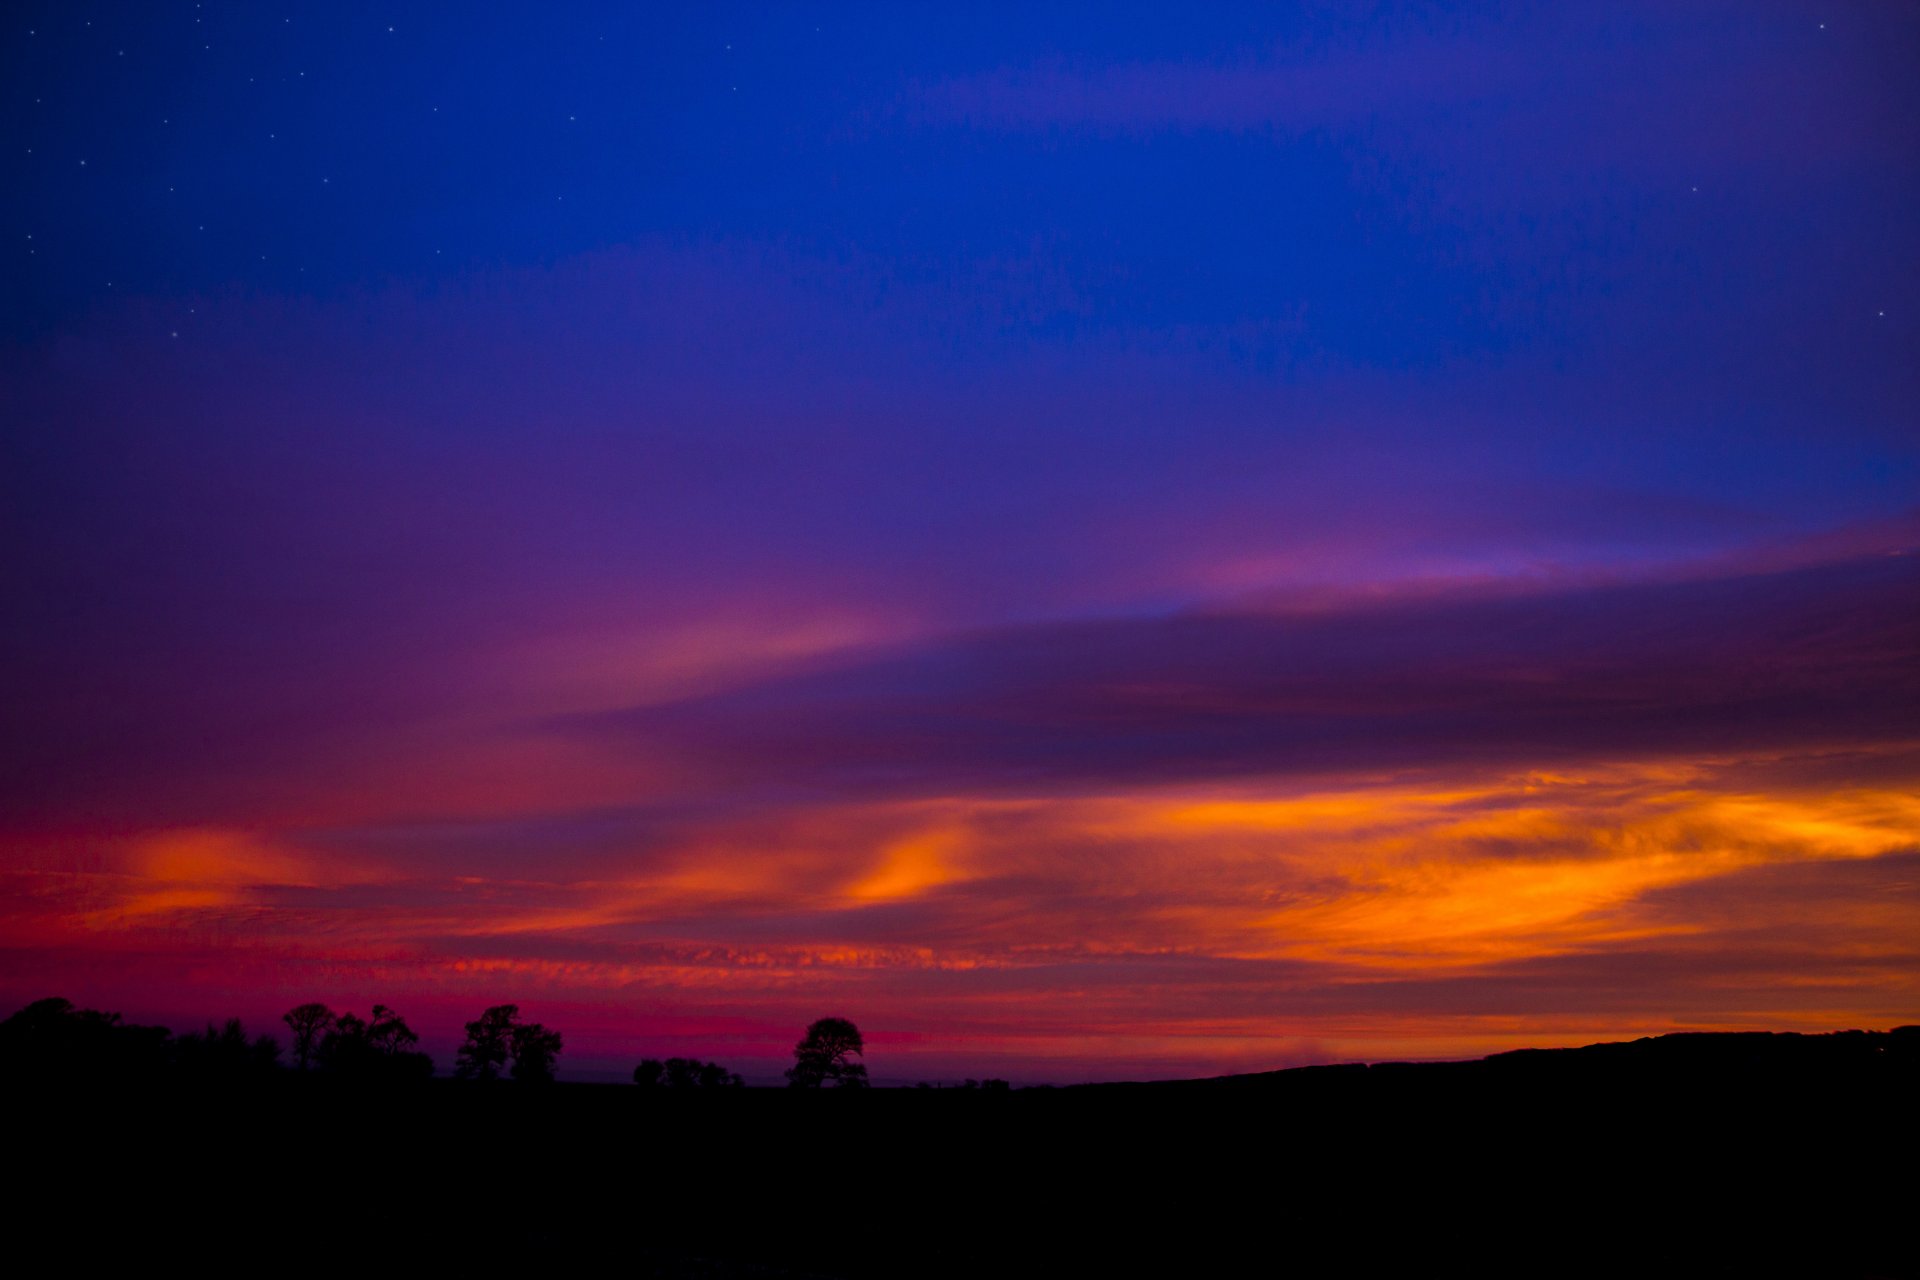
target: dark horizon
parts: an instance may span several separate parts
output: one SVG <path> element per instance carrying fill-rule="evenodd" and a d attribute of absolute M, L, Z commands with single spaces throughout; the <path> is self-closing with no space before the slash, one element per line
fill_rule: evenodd
<path fill-rule="evenodd" d="M 465 1064 L 502 1066 L 493 1032 L 508 1031 L 509 1072 L 433 1081 L 408 1066 L 407 1034 L 385 1015 L 349 1027 L 310 1071 L 270 1069 L 238 1028 L 194 1038 L 164 1061 L 137 1029 L 112 1063 L 61 1050 L 58 1034 L 20 1036 L 20 1017 L 0 1019 L 0 1077 L 23 1181 L 12 1206 L 43 1248 L 134 1267 L 178 1249 L 183 1229 L 201 1232 L 199 1256 L 258 1261 L 297 1250 L 390 1270 L 443 1269 L 473 1258 L 541 1273 L 609 1271 L 655 1280 L 818 1280 L 893 1277 L 1224 1274 L 1265 1253 L 1303 1269 L 1414 1273 L 1468 1261 L 1476 1274 L 1605 1276 L 1832 1275 L 1872 1280 L 1911 1273 L 1912 1176 L 1901 1164 L 1920 1120 L 1920 1025 L 1886 1033 L 1684 1035 L 1587 1049 L 1520 1052 L 1472 1063 L 1325 1067 L 1215 1080 L 1061 1088 L 853 1089 L 805 1087 L 858 1080 L 859 1030 L 835 1016 L 816 1020 L 795 1047 L 792 1088 L 741 1089 L 715 1063 L 667 1064 L 624 1087 L 547 1082 L 548 1031 L 501 1007 L 473 1022 Z M 64 1025 L 97 1047 L 103 1024 L 57 1010 L 33 1015 L 39 1033 Z M 323 1025 L 302 1008 L 289 1029 Z"/>
<path fill-rule="evenodd" d="M 183 1030 L 130 1023 L 115 1011 L 88 1010 L 52 996 L 0 1017 L 0 1086 L 137 1087 L 174 1083 L 255 1086 L 305 1076 L 400 1089 L 418 1081 L 465 1079 L 477 1023 L 468 1023 L 466 1046 L 450 1061 L 432 1055 L 396 1009 L 371 1004 L 376 1058 L 369 1060 L 366 1039 L 350 1039 L 351 1058 L 333 1049 L 332 1029 L 363 1037 L 370 1020 L 316 1003 L 295 1007 L 274 1028 L 247 1027 L 241 1019 L 207 1018 Z M 1151 1079 L 1011 1080 L 980 1072 L 948 1079 L 871 1074 L 858 1028 L 844 1021 L 860 1086 L 885 1089 L 1144 1087 L 1151 1085 L 1238 1085 L 1347 1076 L 1358 1069 L 1399 1077 L 1412 1068 L 1502 1067 L 1508 1078 L 1546 1080 L 1545 1072 L 1580 1071 L 1645 1084 L 1709 1069 L 1746 1087 L 1787 1065 L 1841 1072 L 1875 1066 L 1910 1075 L 1920 1068 L 1920 1025 L 1813 1032 L 1685 1032 L 1574 1046 L 1529 1046 L 1471 1058 L 1332 1060 L 1244 1073 Z M 627 1071 L 571 1070 L 564 1061 L 565 1028 L 556 1028 L 534 1088 L 564 1083 L 661 1086 L 661 1059 L 649 1056 Z M 691 1058 L 684 1078 L 665 1080 L 676 1087 L 791 1088 L 798 1084 L 791 1069 L 776 1078 L 744 1078 L 721 1064 Z M 216 1063 L 194 1056 L 223 1034 L 233 1056 Z M 520 1021 L 517 1004 L 503 1008 L 509 1022 Z M 378 1039 L 382 1019 L 399 1035 Z M 299 1018 L 310 1011 L 307 1033 L 303 1047 Z M 499 1079 L 507 1079 L 508 1058 L 502 1058 Z M 793 1055 L 815 1037 L 811 1027 Z M 814 1026 L 844 1022 L 831 1016 Z M 705 1065 L 712 1078 L 692 1074 Z"/>

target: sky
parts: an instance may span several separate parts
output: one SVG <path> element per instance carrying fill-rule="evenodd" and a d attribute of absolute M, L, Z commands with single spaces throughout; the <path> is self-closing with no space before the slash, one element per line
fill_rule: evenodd
<path fill-rule="evenodd" d="M 508 1000 L 567 1036 L 562 1076 L 617 1079 L 641 1056 L 696 1055 L 771 1083 L 812 1018 L 853 1018 L 877 1081 L 999 1076 L 1025 1082 L 1205 1075 L 1333 1060 L 1452 1057 L 1685 1030 L 1875 1028 L 1920 1021 L 1920 559 L 1920 9 L 1853 3 L 1163 6 L 190 4 L 16 3 L 0 32 L 0 1010 L 51 994 L 179 1029 L 233 1015 L 264 1031 L 293 1003 L 397 1007 L 446 1066 L 465 1020 Z"/>

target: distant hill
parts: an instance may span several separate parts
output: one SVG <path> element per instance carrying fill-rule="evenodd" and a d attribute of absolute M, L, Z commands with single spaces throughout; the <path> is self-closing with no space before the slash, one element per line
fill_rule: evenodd
<path fill-rule="evenodd" d="M 1311 1090 L 1344 1085 L 1381 1086 L 1470 1086 L 1477 1083 L 1499 1084 L 1572 1082 L 1633 1084 L 1705 1078 L 1724 1080 L 1780 1076 L 1820 1077 L 1920 1073 L 1920 1024 L 1883 1031 L 1852 1030 L 1818 1034 L 1763 1032 L 1681 1033 L 1568 1048 L 1515 1050 L 1466 1061 L 1354 1063 L 1321 1065 L 1189 1080 L 1073 1086 L 1082 1089 L 1139 1088 L 1274 1088 Z"/>

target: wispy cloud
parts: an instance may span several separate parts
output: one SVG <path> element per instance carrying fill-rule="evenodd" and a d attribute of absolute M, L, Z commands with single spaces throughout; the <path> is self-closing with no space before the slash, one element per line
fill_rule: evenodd
<path fill-rule="evenodd" d="M 770 1072 L 785 1049 L 795 1003 L 862 1010 L 903 1072 L 963 1060 L 1021 1072 L 1220 1071 L 1332 1054 L 1453 1053 L 1695 1025 L 1826 1026 L 1899 1020 L 1915 998 L 1919 832 L 1914 558 L 1887 555 L 1705 580 L 1548 591 L 1482 590 L 1008 629 L 839 656 L 829 669 L 560 725 L 587 760 L 644 738 L 684 763 L 678 795 L 437 823 L 15 837 L 0 894 L 15 929 L 7 989 L 43 981 L 51 963 L 124 993 L 158 981 L 256 1003 L 260 984 L 350 1002 L 375 989 L 445 1036 L 473 1003 L 509 994 L 587 1018 L 583 1054 L 623 1052 L 611 1006 L 633 1006 L 663 1043 L 710 1035 Z"/>
<path fill-rule="evenodd" d="M 958 638 L 830 671 L 665 707 L 593 716 L 578 731 L 670 742 L 735 786 L 818 787 L 845 794 L 943 793 L 954 788 L 1060 789 L 1225 777 L 1408 769 L 1439 759 L 1502 766 L 1908 742 L 1920 717 L 1920 558 L 1904 553 L 1803 570 L 1690 582 L 1486 597 L 1391 599 L 1311 612 L 1210 613 L 1039 626 Z"/>

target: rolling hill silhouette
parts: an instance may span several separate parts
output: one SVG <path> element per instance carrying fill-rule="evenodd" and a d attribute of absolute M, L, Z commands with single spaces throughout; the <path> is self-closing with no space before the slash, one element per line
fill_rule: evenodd
<path fill-rule="evenodd" d="M 673 1089 L 225 1071 L 194 1077 L 11 1076 L 7 1164 L 20 1175 L 13 1220 L 69 1261 L 148 1266 L 169 1256 L 218 1257 L 252 1270 L 308 1260 L 325 1269 L 423 1272 L 501 1265 L 519 1273 L 726 1277 L 1199 1276 L 1359 1274 L 1900 1276 L 1917 1274 L 1911 1240 L 1920 1114 L 1920 1026 L 1878 1032 L 1677 1035 L 1573 1049 L 1516 1051 L 1470 1062 L 1323 1066 L 1204 1080 L 1005 1090 Z"/>
<path fill-rule="evenodd" d="M 1275 1088 L 1305 1090 L 1340 1087 L 1364 1080 L 1369 1088 L 1387 1089 L 1416 1081 L 1430 1087 L 1603 1084 L 1634 1088 L 1720 1079 L 1747 1082 L 1759 1077 L 1803 1080 L 1832 1076 L 1836 1082 L 1891 1073 L 1920 1073 L 1920 1024 L 1880 1032 L 1854 1030 L 1824 1033 L 1732 1032 L 1688 1032 L 1569 1048 L 1513 1050 L 1474 1060 L 1329 1064 L 1199 1079 L 1152 1082 L 1166 1088 Z M 1082 1086 L 1100 1088 L 1141 1088 L 1140 1083 Z"/>

